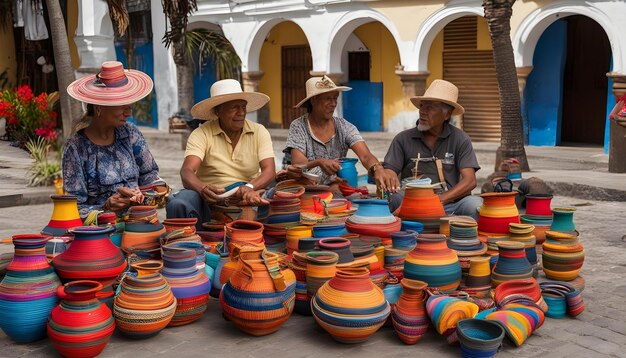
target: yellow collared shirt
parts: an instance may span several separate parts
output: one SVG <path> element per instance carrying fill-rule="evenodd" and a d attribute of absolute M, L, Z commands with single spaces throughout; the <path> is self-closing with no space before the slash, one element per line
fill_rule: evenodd
<path fill-rule="evenodd" d="M 257 123 L 245 120 L 243 131 L 237 145 L 233 148 L 230 139 L 221 128 L 218 119 L 206 122 L 192 132 L 188 140 L 185 153 L 185 157 L 192 155 L 199 157 L 202 162 L 196 174 L 205 183 L 215 185 L 219 187 L 224 187 L 238 181 L 248 182 L 260 174 L 260 161 L 269 158 L 275 158 L 270 134 L 265 127 Z"/>

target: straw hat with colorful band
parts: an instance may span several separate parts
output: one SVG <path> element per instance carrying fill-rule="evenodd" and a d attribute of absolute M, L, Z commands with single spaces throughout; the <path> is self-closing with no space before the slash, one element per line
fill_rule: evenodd
<path fill-rule="evenodd" d="M 204 120 L 213 120 L 218 118 L 212 109 L 224 103 L 235 100 L 243 100 L 247 101 L 246 110 L 248 113 L 256 111 L 269 102 L 270 98 L 264 94 L 256 92 L 244 92 L 239 82 L 233 79 L 226 79 L 215 82 L 210 89 L 210 97 L 194 105 L 191 110 L 192 117 Z"/>
<path fill-rule="evenodd" d="M 352 89 L 351 87 L 343 86 L 338 86 L 328 77 L 325 75 L 322 77 L 313 77 L 307 80 L 305 85 L 306 91 L 306 97 L 293 107 L 298 108 L 301 106 L 311 98 L 318 95 L 329 92 L 336 91 L 348 91 Z"/>
<path fill-rule="evenodd" d="M 134 103 L 150 94 L 153 88 L 153 83 L 150 77 L 141 71 L 135 70 L 124 70 L 122 63 L 115 61 L 108 61 L 103 63 L 99 74 L 86 76 L 75 81 L 70 84 L 67 89 L 69 95 L 78 100 L 86 103 L 105 106 L 117 106 L 126 105 Z"/>
<path fill-rule="evenodd" d="M 458 97 L 458 87 L 447 81 L 438 79 L 433 81 L 426 91 L 423 96 L 412 97 L 411 102 L 419 109 L 421 101 L 435 101 L 445 103 L 453 107 L 452 115 L 460 115 L 464 113 L 464 109 L 461 105 L 457 103 Z"/>

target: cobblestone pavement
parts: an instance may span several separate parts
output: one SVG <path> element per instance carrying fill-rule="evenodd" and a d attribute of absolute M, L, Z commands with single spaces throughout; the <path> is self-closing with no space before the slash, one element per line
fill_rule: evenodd
<path fill-rule="evenodd" d="M 545 324 L 518 349 L 507 341 L 497 357 L 626 357 L 626 309 L 623 301 L 626 296 L 626 243 L 623 237 L 626 232 L 626 202 L 590 201 L 557 196 L 553 201 L 553 206 L 573 206 L 577 208 L 574 219 L 585 249 L 585 262 L 582 273 L 587 282 L 583 296 L 587 310 L 576 319 L 546 319 Z M 263 337 L 253 337 L 240 332 L 231 324 L 222 318 L 218 300 L 211 299 L 208 311 L 201 320 L 190 325 L 166 329 L 157 336 L 146 340 L 128 340 L 116 332 L 101 357 L 152 357 L 156 356 L 203 357 L 210 356 L 243 357 L 354 357 L 404 357 L 424 354 L 433 357 L 459 357 L 459 347 L 451 347 L 432 330 L 415 346 L 405 346 L 395 335 L 391 328 L 384 327 L 364 343 L 353 345 L 339 344 L 317 326 L 312 318 L 294 314 L 277 333 Z M 52 210 L 51 204 L 0 208 L 0 239 L 18 233 L 37 232 L 47 224 Z M 0 333 L 0 357 L 48 357 L 56 354 L 48 339 L 30 344 L 16 344 Z M 12 245 L 0 245 L 0 253 L 12 251 Z M 161 211 L 159 215 L 162 220 L 165 214 Z"/>

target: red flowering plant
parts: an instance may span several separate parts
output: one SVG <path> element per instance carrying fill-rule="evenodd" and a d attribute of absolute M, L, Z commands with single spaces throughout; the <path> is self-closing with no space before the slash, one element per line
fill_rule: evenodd
<path fill-rule="evenodd" d="M 57 137 L 56 124 L 57 126 L 57 113 L 52 110 L 52 105 L 50 96 L 46 93 L 42 93 L 37 96 L 34 95 L 31 89 L 28 85 L 24 85 L 14 90 L 3 90 L 0 94 L 0 118 L 6 118 L 6 132 L 9 140 L 16 141 L 21 148 L 25 148 L 25 144 L 30 140 L 38 137 L 42 137 L 52 144 L 56 143 Z"/>

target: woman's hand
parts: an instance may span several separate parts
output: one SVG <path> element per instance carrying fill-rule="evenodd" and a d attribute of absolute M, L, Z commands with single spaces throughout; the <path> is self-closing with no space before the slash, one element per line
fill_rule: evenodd
<path fill-rule="evenodd" d="M 222 198 L 218 197 L 218 195 L 224 193 L 226 189 L 222 188 L 219 188 L 215 186 L 209 184 L 205 184 L 202 188 L 199 192 L 199 193 L 203 199 L 205 201 L 210 204 L 216 204 L 223 200 Z"/>
<path fill-rule="evenodd" d="M 388 192 L 395 193 L 400 190 L 400 183 L 398 177 L 395 172 L 389 169 L 385 169 L 381 167 L 374 173 L 374 178 L 377 186 L 381 188 L 381 190 Z"/>
<path fill-rule="evenodd" d="M 341 169 L 340 160 L 338 159 L 318 159 L 314 161 L 321 169 L 326 175 L 334 175 Z"/>
<path fill-rule="evenodd" d="M 118 193 L 116 193 L 109 197 L 101 209 L 108 211 L 119 212 L 124 210 L 131 206 L 131 202 L 129 197 L 126 197 Z"/>

